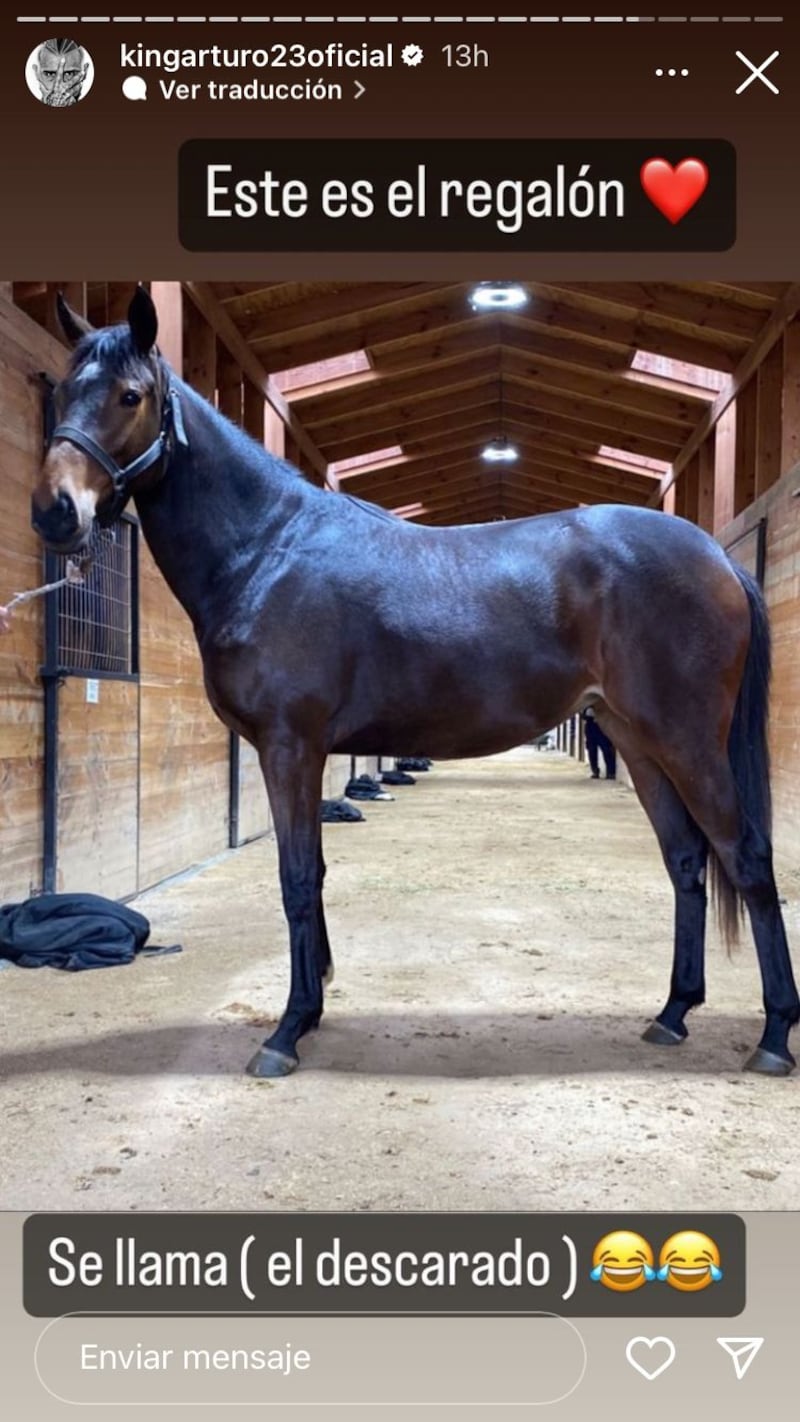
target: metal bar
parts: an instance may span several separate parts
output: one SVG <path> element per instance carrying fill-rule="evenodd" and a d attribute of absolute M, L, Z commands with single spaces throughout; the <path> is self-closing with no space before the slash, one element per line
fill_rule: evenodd
<path fill-rule="evenodd" d="M 138 523 L 130 519 L 130 560 L 130 665 L 132 673 L 138 678 L 140 670 L 140 656 L 139 643 L 140 627 L 139 604 L 139 532 Z"/>
<path fill-rule="evenodd" d="M 69 677 L 81 678 L 87 680 L 101 680 L 128 682 L 137 682 L 139 678 L 138 673 L 113 671 L 105 669 L 84 666 L 80 667 L 66 666 L 59 666 L 57 670 L 58 677 L 62 679 Z"/>
<path fill-rule="evenodd" d="M 239 736 L 234 732 L 230 732 L 229 767 L 229 848 L 239 848 L 240 800 L 240 769 L 241 765 L 240 742 Z"/>
<path fill-rule="evenodd" d="M 45 602 L 45 662 L 40 671 L 44 692 L 44 765 L 43 769 L 44 791 L 42 892 L 55 892 L 57 880 L 58 798 L 58 691 L 59 687 L 57 606 L 55 598 L 47 598 Z M 46 550 L 44 557 L 45 581 L 52 581 L 57 565 L 55 555 Z"/>

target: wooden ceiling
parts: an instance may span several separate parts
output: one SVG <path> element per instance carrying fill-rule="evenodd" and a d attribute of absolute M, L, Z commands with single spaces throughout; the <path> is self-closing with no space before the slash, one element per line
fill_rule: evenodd
<path fill-rule="evenodd" d="M 650 371 L 630 370 L 637 351 L 732 375 L 759 335 L 786 287 L 780 283 L 530 283 L 528 304 L 517 314 L 473 311 L 468 298 L 474 284 L 310 283 L 213 283 L 213 292 L 267 373 L 275 374 L 364 350 L 371 365 L 367 372 L 331 377 L 330 367 L 312 370 L 284 392 L 305 431 L 331 465 L 388 449 L 390 453 L 338 475 L 341 488 L 425 523 L 453 523 L 521 516 L 605 500 L 646 504 L 664 467 L 678 455 L 714 399 L 715 389 L 696 385 L 693 373 L 653 360 Z M 479 456 L 484 444 L 502 434 L 517 446 L 520 458 L 512 465 L 489 465 Z M 657 461 L 649 471 L 635 462 L 643 458 Z M 622 452 L 600 457 L 601 446 Z"/>

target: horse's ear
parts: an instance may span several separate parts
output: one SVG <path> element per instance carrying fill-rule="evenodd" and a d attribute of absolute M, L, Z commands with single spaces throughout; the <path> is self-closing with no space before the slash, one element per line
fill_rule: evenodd
<path fill-rule="evenodd" d="M 90 322 L 73 310 L 66 301 L 62 293 L 58 291 L 56 302 L 58 318 L 63 331 L 70 345 L 75 346 L 86 335 L 95 329 Z"/>
<path fill-rule="evenodd" d="M 138 285 L 128 311 L 128 319 L 135 348 L 140 355 L 146 356 L 155 344 L 158 326 L 157 312 L 151 297 L 142 285 Z"/>

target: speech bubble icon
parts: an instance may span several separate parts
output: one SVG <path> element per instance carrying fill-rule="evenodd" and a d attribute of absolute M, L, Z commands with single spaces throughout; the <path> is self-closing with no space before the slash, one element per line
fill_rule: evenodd
<path fill-rule="evenodd" d="M 126 77 L 122 85 L 122 91 L 124 96 L 128 99 L 133 101 L 138 100 L 145 100 L 147 97 L 147 86 L 145 80 L 140 76 L 135 75 Z"/>

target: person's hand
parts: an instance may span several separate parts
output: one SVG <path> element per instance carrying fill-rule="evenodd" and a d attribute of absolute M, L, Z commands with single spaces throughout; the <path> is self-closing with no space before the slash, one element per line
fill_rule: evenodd
<path fill-rule="evenodd" d="M 11 615 L 7 608 L 1 605 L 0 606 L 0 633 L 10 632 L 11 628 Z"/>

